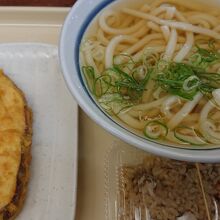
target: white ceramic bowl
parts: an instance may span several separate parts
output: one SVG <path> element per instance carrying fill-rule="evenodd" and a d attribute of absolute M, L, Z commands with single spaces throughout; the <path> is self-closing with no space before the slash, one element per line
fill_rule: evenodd
<path fill-rule="evenodd" d="M 120 4 L 125 1 L 133 2 L 133 0 L 79 0 L 73 7 L 66 19 L 62 30 L 60 42 L 60 60 L 63 74 L 70 91 L 73 95 L 83 110 L 97 123 L 114 135 L 120 138 L 128 143 L 151 153 L 162 156 L 180 160 L 199 162 L 220 162 L 220 149 L 204 150 L 189 150 L 170 147 L 149 141 L 132 133 L 115 122 L 102 111 L 94 101 L 87 90 L 81 75 L 79 63 L 79 48 L 82 37 L 86 29 L 91 21 L 103 8 L 107 7 L 111 4 Z"/>

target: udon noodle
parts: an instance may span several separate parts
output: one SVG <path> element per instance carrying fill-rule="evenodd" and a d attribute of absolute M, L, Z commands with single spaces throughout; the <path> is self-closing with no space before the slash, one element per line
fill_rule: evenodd
<path fill-rule="evenodd" d="M 139 133 L 141 132 L 145 138 L 158 141 L 162 140 L 186 146 L 212 146 L 220 144 L 220 15 L 210 10 L 204 10 L 201 5 L 192 4 L 185 1 L 158 0 L 144 4 L 139 7 L 122 7 L 116 10 L 108 7 L 103 10 L 95 22 L 90 28 L 95 28 L 95 34 L 86 33 L 82 41 L 80 56 L 82 69 L 88 88 L 102 108 L 108 113 Z"/>

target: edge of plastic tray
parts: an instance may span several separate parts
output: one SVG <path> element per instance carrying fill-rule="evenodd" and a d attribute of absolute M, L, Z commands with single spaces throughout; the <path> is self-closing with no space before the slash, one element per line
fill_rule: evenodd
<path fill-rule="evenodd" d="M 104 203 L 105 215 L 105 220 L 119 219 L 119 215 L 118 214 L 122 211 L 123 214 L 123 210 L 118 206 L 120 202 L 118 198 L 121 187 L 120 179 L 123 184 L 124 173 L 119 171 L 119 168 L 123 166 L 134 167 L 141 165 L 145 159 L 151 156 L 151 154 L 141 150 L 127 146 L 126 144 L 122 144 L 118 145 L 115 141 L 112 145 L 110 149 L 106 152 L 104 160 L 104 175 L 105 179 L 104 183 L 105 193 Z M 201 178 L 202 178 L 201 168 L 198 167 L 198 163 L 188 162 L 189 164 L 193 164 L 197 171 L 196 175 L 198 182 L 198 188 L 203 198 L 204 203 L 204 207 L 206 208 L 207 202 L 207 196 L 209 192 L 205 189 L 204 184 Z M 207 216 L 210 216 L 211 210 L 206 209 Z M 215 209 L 217 207 L 214 202 Z M 159 158 L 164 158 L 162 157 L 155 156 Z M 122 215 L 120 218 L 124 218 Z M 114 163 L 112 164 L 112 160 Z M 173 159 L 168 159 L 171 160 Z"/>

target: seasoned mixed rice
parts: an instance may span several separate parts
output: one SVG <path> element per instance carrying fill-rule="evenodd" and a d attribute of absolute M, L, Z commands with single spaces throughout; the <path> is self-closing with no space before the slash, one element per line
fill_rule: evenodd
<path fill-rule="evenodd" d="M 118 172 L 119 180 L 119 207 L 117 215 L 117 219 L 124 220 L 178 220 L 187 219 L 180 216 L 186 215 L 190 216 L 189 220 L 204 220 L 208 219 L 204 201 L 204 196 L 201 189 L 196 166 L 192 163 L 182 162 L 150 156 L 145 159 L 142 164 L 135 166 L 124 166 L 120 168 Z M 208 165 L 200 164 L 201 174 L 204 180 L 204 188 L 206 193 L 206 197 L 210 211 L 212 219 L 214 219 L 216 212 L 214 204 L 215 201 L 218 207 L 218 200 L 220 197 L 220 166 L 218 165 L 206 164 Z"/>

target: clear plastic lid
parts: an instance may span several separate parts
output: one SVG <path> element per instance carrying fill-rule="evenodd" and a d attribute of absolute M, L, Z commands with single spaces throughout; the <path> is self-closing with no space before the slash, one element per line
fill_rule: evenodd
<path fill-rule="evenodd" d="M 177 161 L 150 155 L 144 152 L 131 147 L 116 144 L 108 154 L 106 162 L 106 208 L 107 206 L 106 217 L 107 220 L 206 220 L 219 220 L 218 212 L 220 193 L 220 165 L 212 164 L 197 164 Z"/>

